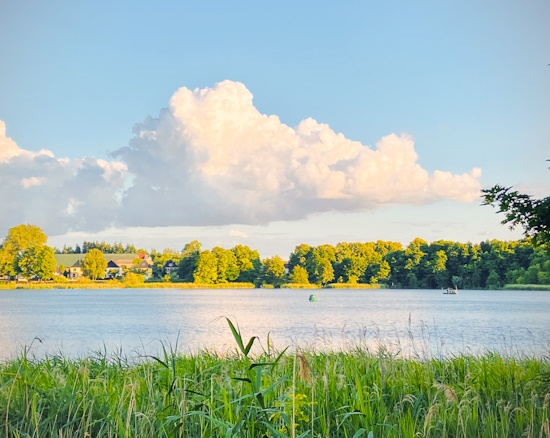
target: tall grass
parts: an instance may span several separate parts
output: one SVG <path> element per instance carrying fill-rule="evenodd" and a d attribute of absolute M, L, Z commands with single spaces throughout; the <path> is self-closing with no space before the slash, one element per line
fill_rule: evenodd
<path fill-rule="evenodd" d="M 502 288 L 505 290 L 525 290 L 534 291 L 538 290 L 545 291 L 550 291 L 550 285 L 534 284 L 507 284 Z"/>
<path fill-rule="evenodd" d="M 349 437 L 530 437 L 550 437 L 549 421 L 550 401 L 550 364 L 548 359 L 522 358 L 506 358 L 490 353 L 479 356 L 458 356 L 446 359 L 415 360 L 396 357 L 382 348 L 375 352 L 361 349 L 344 352 L 273 351 L 269 341 L 259 356 L 253 357 L 250 351 L 257 338 L 245 339 L 236 325 L 228 321 L 237 345 L 235 351 L 220 355 L 208 352 L 181 355 L 165 347 L 159 357 L 143 357 L 141 361 L 130 363 L 123 356 L 100 353 L 92 357 L 72 360 L 57 355 L 36 361 L 25 351 L 20 358 L 0 365 L 0 436 L 83 437 Z"/>
<path fill-rule="evenodd" d="M 325 288 L 336 289 L 384 289 L 388 287 L 383 284 L 378 284 L 356 283 L 330 283 L 325 286 Z"/>
<path fill-rule="evenodd" d="M 53 282 L 30 282 L 26 283 L 10 282 L 0 283 L 0 290 L 28 289 L 39 290 L 68 289 L 110 289 L 133 288 L 148 288 L 195 289 L 248 289 L 256 287 L 251 283 L 237 283 L 203 284 L 179 282 L 145 282 L 127 283 L 117 280 L 79 280 L 77 281 Z"/>

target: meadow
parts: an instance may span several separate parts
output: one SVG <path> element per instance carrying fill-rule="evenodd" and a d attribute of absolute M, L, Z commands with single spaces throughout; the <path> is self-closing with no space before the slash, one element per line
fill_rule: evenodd
<path fill-rule="evenodd" d="M 550 437 L 550 363 L 547 358 L 506 357 L 490 352 L 477 356 L 459 355 L 447 358 L 401 357 L 380 346 L 374 352 L 364 348 L 341 351 L 273 351 L 269 341 L 254 356 L 251 352 L 260 341 L 255 337 L 245 340 L 237 327 L 227 320 L 235 339 L 235 349 L 222 354 L 205 351 L 194 354 L 180 354 L 166 346 L 161 356 L 146 356 L 130 361 L 121 354 L 97 353 L 87 358 L 69 359 L 58 355 L 35 360 L 28 350 L 16 359 L 0 364 L 0 414 L 3 436 L 89 437 L 262 437 L 446 437 Z"/>

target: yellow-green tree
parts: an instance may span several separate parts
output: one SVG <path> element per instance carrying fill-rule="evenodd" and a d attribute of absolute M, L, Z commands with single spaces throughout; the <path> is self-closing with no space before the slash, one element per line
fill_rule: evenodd
<path fill-rule="evenodd" d="M 286 282 L 286 276 L 284 264 L 283 260 L 278 256 L 274 256 L 263 261 L 263 278 L 266 284 L 271 284 L 276 287 L 279 287 Z"/>
<path fill-rule="evenodd" d="M 94 248 L 87 252 L 83 262 L 84 274 L 92 279 L 104 278 L 105 272 L 107 266 L 107 262 L 102 253 L 99 249 Z"/>
<path fill-rule="evenodd" d="M 23 277 L 28 278 L 48 279 L 52 278 L 55 272 L 56 264 L 53 250 L 51 247 L 44 245 L 33 246 L 24 251 L 19 259 L 18 264 L 19 272 Z"/>
<path fill-rule="evenodd" d="M 301 266 L 300 265 L 296 265 L 293 270 L 290 276 L 291 283 L 300 284 L 309 284 L 308 275 L 307 270 Z"/>
<path fill-rule="evenodd" d="M 2 244 L 2 249 L 0 252 L 0 275 L 7 275 L 9 276 L 20 275 L 27 278 L 35 277 L 42 278 L 49 278 L 55 270 L 55 261 L 51 270 L 53 251 L 50 247 L 46 247 L 47 236 L 38 226 L 29 224 L 22 224 L 17 226 L 10 228 L 7 235 Z"/>
<path fill-rule="evenodd" d="M 201 284 L 212 284 L 216 283 L 218 279 L 217 260 L 216 256 L 209 250 L 205 250 L 200 253 L 197 264 L 197 267 L 194 274 L 194 282 Z"/>

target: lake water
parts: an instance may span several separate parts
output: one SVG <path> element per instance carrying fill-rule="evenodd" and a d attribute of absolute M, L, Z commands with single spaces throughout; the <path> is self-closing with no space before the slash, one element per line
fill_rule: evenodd
<path fill-rule="evenodd" d="M 105 349 L 109 355 L 120 350 L 129 358 L 160 353 L 161 343 L 183 352 L 207 349 L 221 352 L 234 348 L 235 344 L 224 316 L 238 323 L 244 337 L 258 336 L 265 349 L 268 340 L 278 349 L 298 345 L 319 350 L 352 348 L 359 346 L 377 349 L 381 345 L 407 356 L 427 357 L 460 353 L 481 353 L 490 349 L 508 355 L 525 355 L 547 356 L 550 351 L 550 293 L 538 291 L 459 291 L 459 295 L 444 295 L 438 290 L 272 290 L 265 289 L 234 290 L 119 289 L 115 290 L 24 290 L 0 291 L 0 360 L 12 359 L 25 346 L 31 345 L 31 353 L 41 358 L 45 354 L 60 354 L 72 357 L 94 354 Z M 308 302 L 309 293 L 318 294 L 319 302 Z"/>

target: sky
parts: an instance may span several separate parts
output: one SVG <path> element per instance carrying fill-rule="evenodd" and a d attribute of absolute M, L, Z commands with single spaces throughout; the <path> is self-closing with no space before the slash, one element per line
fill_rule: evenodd
<path fill-rule="evenodd" d="M 489 239 L 521 239 L 521 230 L 510 231 L 491 207 L 481 206 L 480 190 L 496 184 L 511 186 L 537 197 L 548 196 L 550 186 L 550 86 L 550 3 L 544 0 L 518 1 L 402 2 L 287 2 L 53 1 L 45 2 L 2 0 L 0 12 L 0 236 L 19 223 L 33 223 L 43 228 L 53 246 L 73 245 L 88 239 L 134 243 L 137 247 L 181 250 L 186 243 L 197 238 L 205 247 L 247 244 L 265 257 L 278 254 L 286 258 L 296 245 L 381 240 L 399 241 L 405 245 L 418 236 L 430 242 L 443 239 L 474 243 Z"/>

